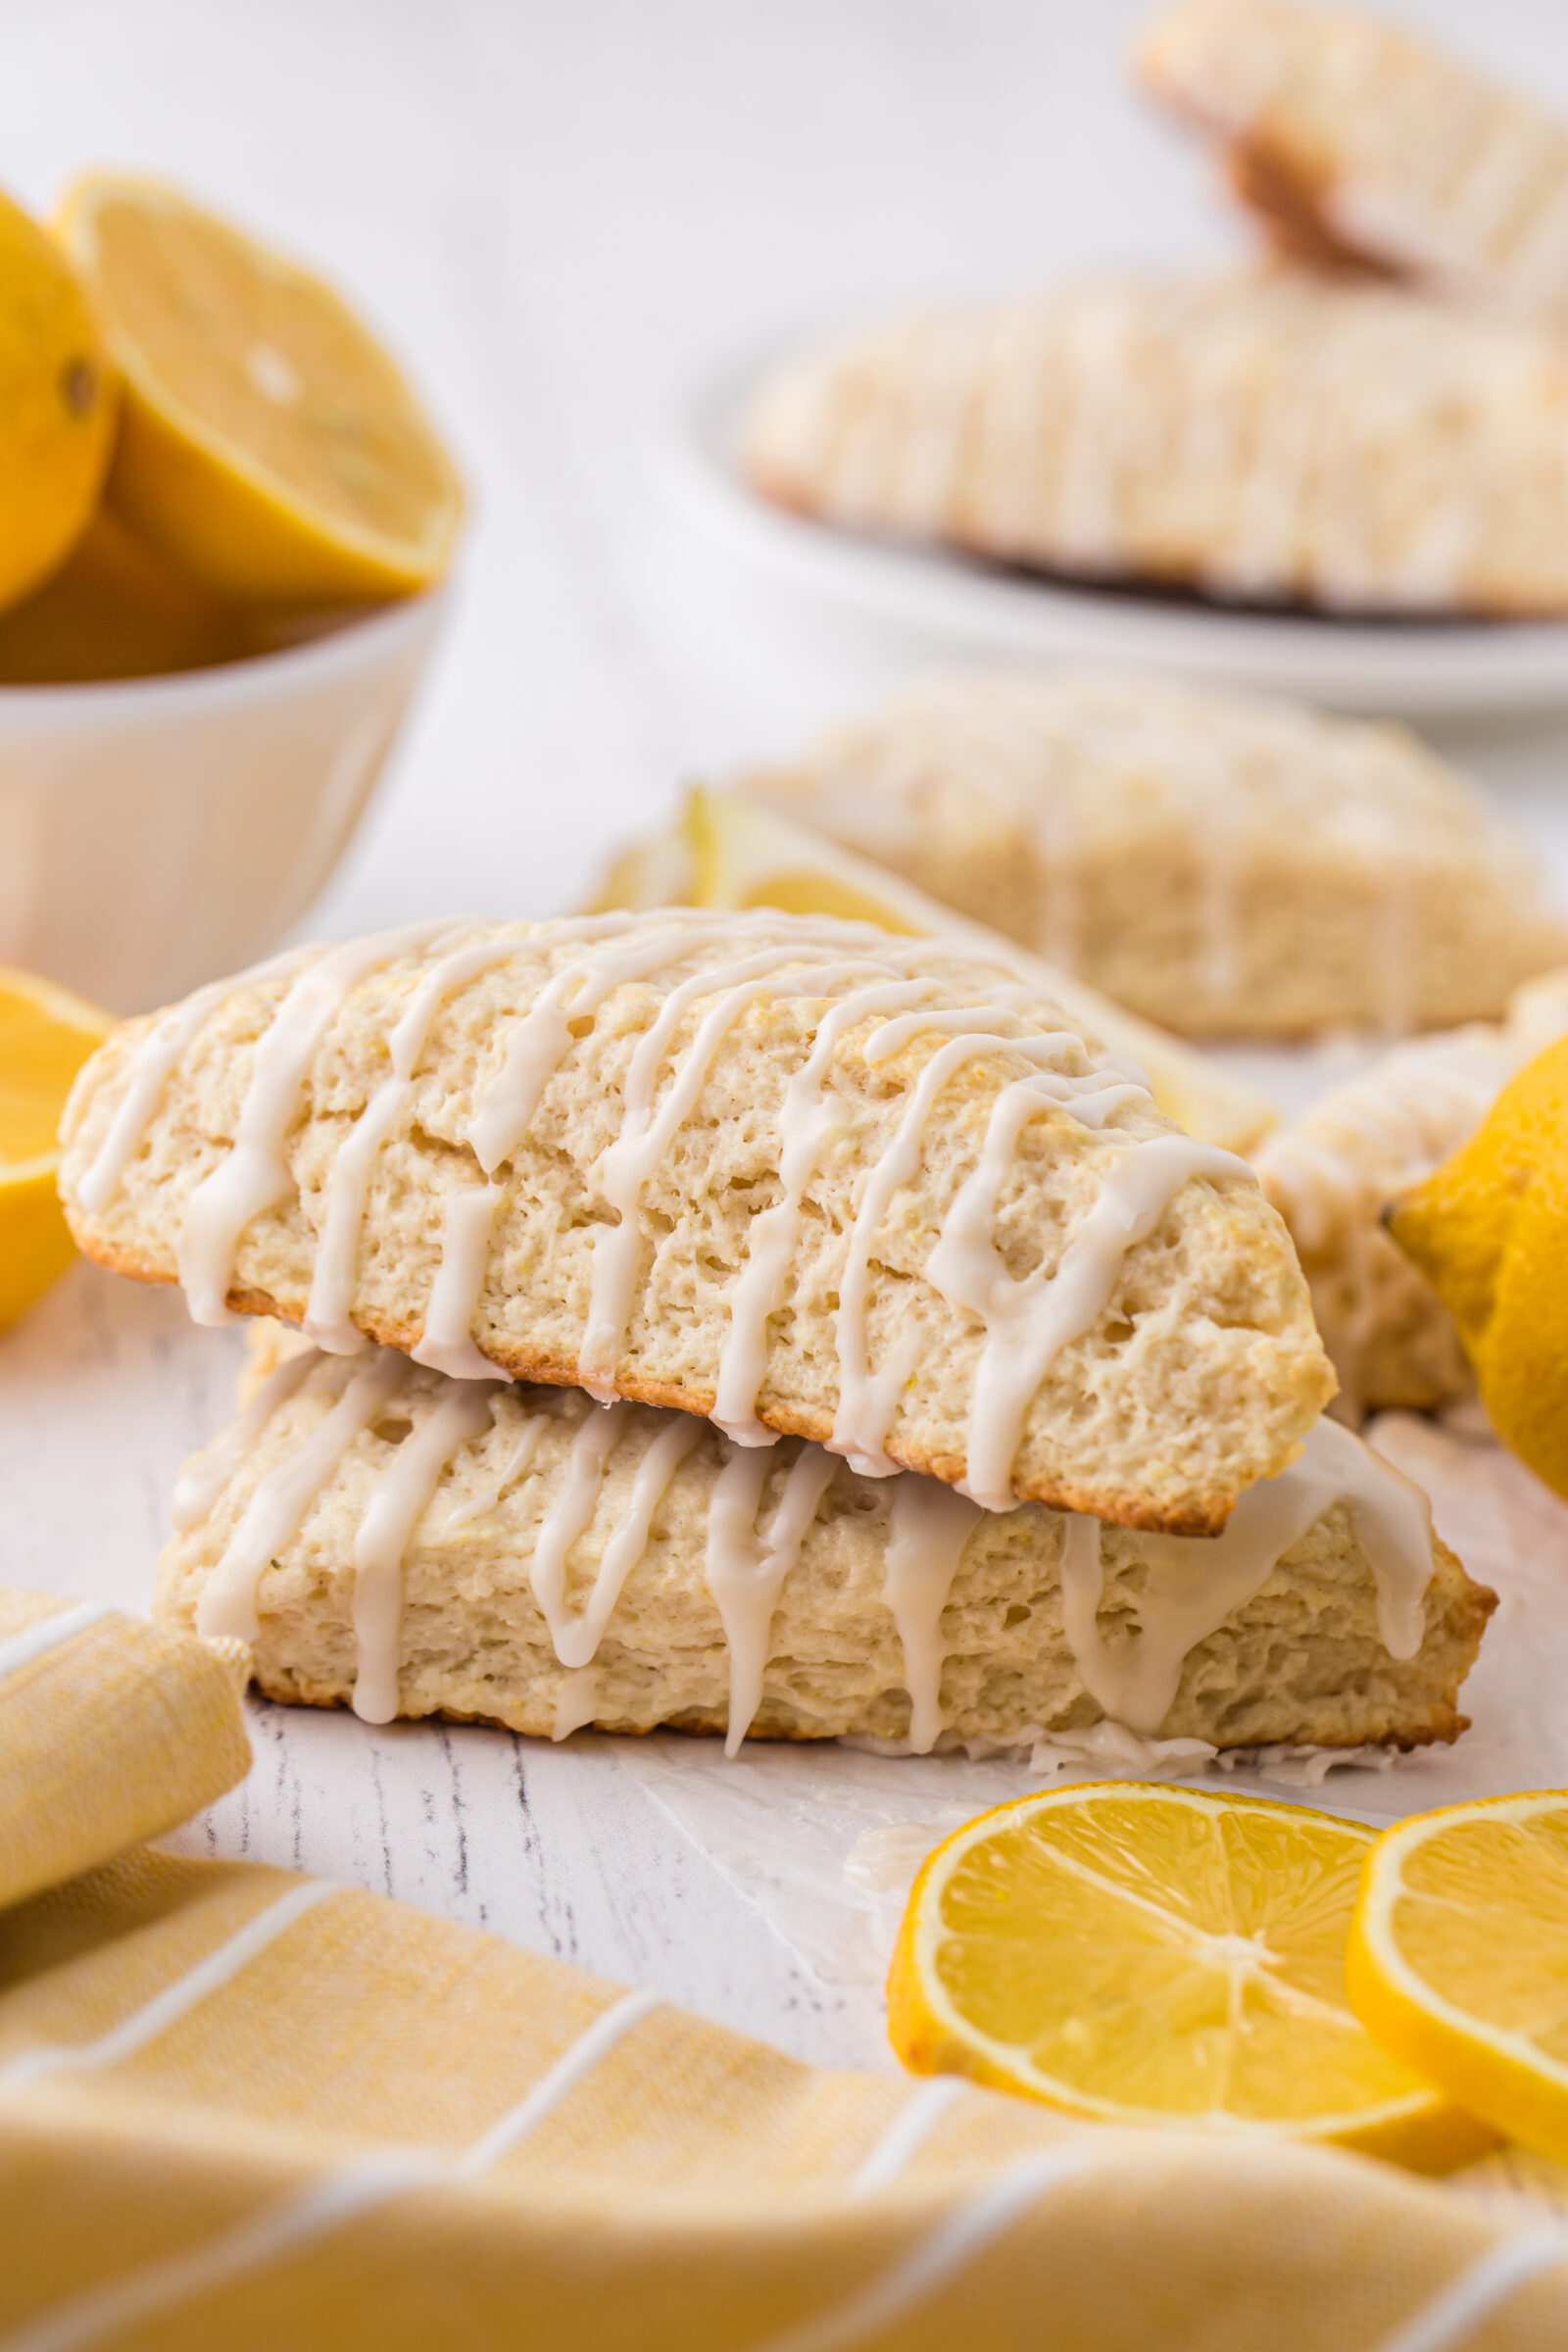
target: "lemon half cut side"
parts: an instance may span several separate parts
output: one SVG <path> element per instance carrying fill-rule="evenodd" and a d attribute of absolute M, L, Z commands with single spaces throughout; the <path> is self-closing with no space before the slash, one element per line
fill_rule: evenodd
<path fill-rule="evenodd" d="M 0 1330 L 24 1312 L 68 1265 L 74 1252 L 57 1194 L 57 1128 L 75 1072 L 114 1026 L 113 1016 L 70 992 L 32 974 L 0 965 Z"/>
<path fill-rule="evenodd" d="M 957 2072 L 1086 2118 L 1125 2125 L 1335 2142 L 1428 2172 L 1445 2171 L 1489 2147 L 1494 2137 L 1375 2042 L 1350 2008 L 1344 1980 L 1347 1936 L 1372 1831 L 1296 1805 L 1138 1782 L 1082 1785 L 1021 1798 L 981 1816 L 937 1847 L 917 1879 L 898 1940 L 888 1986 L 890 2037 L 901 2059 L 918 2073 Z"/>
<path fill-rule="evenodd" d="M 162 183 L 96 172 L 76 180 L 63 200 L 57 225 L 68 252 L 90 289 L 124 385 L 122 427 L 107 495 L 122 518 L 168 561 L 220 595 L 246 602 L 336 603 L 386 599 L 433 585 L 450 564 L 464 506 L 457 472 L 397 366 L 352 310 L 324 283 Z"/>

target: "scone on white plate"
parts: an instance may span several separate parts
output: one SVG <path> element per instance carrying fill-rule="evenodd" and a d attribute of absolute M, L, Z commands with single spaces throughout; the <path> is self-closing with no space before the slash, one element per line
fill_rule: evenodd
<path fill-rule="evenodd" d="M 1028 1504 L 990 1514 L 940 1483 L 907 1471 L 874 1481 L 798 1438 L 741 1447 L 699 1417 L 622 1401 L 601 1410 L 580 1391 L 457 1381 L 379 1348 L 346 1360 L 284 1345 L 233 1428 L 181 1476 L 155 1606 L 164 1620 L 251 1642 L 258 1684 L 279 1700 L 350 1704 L 370 1721 L 444 1713 L 557 1738 L 586 1724 L 623 1733 L 657 1728 L 808 1740 L 849 1734 L 911 1744 L 1018 1743 L 1113 1720 L 1142 1735 L 1198 1738 L 1218 1746 L 1451 1740 L 1463 1726 L 1455 1703 L 1494 1600 L 1433 1536 L 1424 1497 L 1342 1427 L 1319 1422 L 1295 1466 L 1244 1495 L 1218 1541 L 1147 1535 Z"/>
<path fill-rule="evenodd" d="M 1136 50 L 1139 77 L 1155 96 L 1226 145 L 1239 191 L 1298 250 L 1342 256 L 1453 295 L 1568 316 L 1568 124 L 1532 97 L 1501 86 L 1410 29 L 1365 11 L 1286 0 L 1177 0 L 1150 22 Z"/>
<path fill-rule="evenodd" d="M 1284 270 L 1198 279 L 1104 275 L 1025 300 L 910 314 L 797 355 L 762 383 L 742 425 L 736 461 L 762 497 L 848 530 L 921 542 L 1079 578 L 1183 586 L 1234 601 L 1390 614 L 1556 615 L 1568 610 L 1568 341 L 1539 325 L 1453 309 L 1391 285 Z"/>
<path fill-rule="evenodd" d="M 1297 705 L 1134 677 L 1067 673 L 1040 678 L 978 671 L 935 679 L 831 735 L 797 761 L 743 777 L 740 789 L 890 868 L 961 912 L 998 928 L 1135 1011 L 1191 1036 L 1288 1038 L 1331 1027 L 1369 1025 L 1394 1033 L 1499 1016 L 1514 986 L 1568 955 L 1568 929 L 1544 904 L 1528 848 L 1459 775 L 1400 728 L 1321 716 Z"/>
<path fill-rule="evenodd" d="M 61 1190 L 74 1234 L 89 1257 L 145 1282 L 180 1282 L 198 1322 L 239 1310 L 281 1315 L 333 1350 L 374 1340 L 462 1378 L 502 1373 L 708 1414 L 744 1440 L 788 1433 L 820 1441 L 860 1467 L 923 1469 L 998 1508 L 1025 1499 L 1179 1534 L 1217 1532 L 1243 1491 L 1289 1464 L 1335 1387 L 1288 1234 L 1244 1160 L 1183 1135 L 1154 1104 L 1140 1071 L 1103 1051 L 1014 976 L 935 942 L 832 919 L 672 909 L 530 923 L 425 926 L 294 956 L 119 1028 L 78 1075 L 63 1121 Z"/>
<path fill-rule="evenodd" d="M 1502 1024 L 1478 1024 L 1402 1046 L 1326 1096 L 1257 1149 L 1254 1157 L 1265 1192 L 1286 1218 L 1310 1286 L 1314 1314 L 1342 1385 L 1334 1411 L 1349 1421 L 1383 1408 L 1436 1409 L 1471 1396 L 1474 1385 L 1449 1310 L 1383 1229 L 1382 1212 L 1396 1195 L 1432 1172 L 1472 1135 L 1507 1079 L 1568 1029 L 1568 971 L 1559 971 L 1520 988 Z"/>

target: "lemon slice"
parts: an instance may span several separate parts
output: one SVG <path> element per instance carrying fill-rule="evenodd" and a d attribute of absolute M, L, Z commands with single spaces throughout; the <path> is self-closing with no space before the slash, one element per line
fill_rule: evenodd
<path fill-rule="evenodd" d="M 385 598 L 428 586 L 448 567 L 462 515 L 462 488 L 444 450 L 393 362 L 330 288 L 157 182 L 94 173 L 77 180 L 62 203 L 59 231 L 93 295 L 124 382 L 123 420 L 107 495 L 119 514 L 167 559 L 219 593 L 238 600 L 322 603 Z"/>
<path fill-rule="evenodd" d="M 1380 2041 L 1475 2114 L 1538 2152 L 1568 2161 L 1568 1791 L 1550 1791 L 1486 1799 L 1416 1817 L 1380 1837 L 1368 1857 L 1349 1941 L 1348 1976 L 1353 2005 Z"/>
<path fill-rule="evenodd" d="M 890 2036 L 901 2059 L 917 2072 L 958 2072 L 1083 2116 L 1122 2124 L 1336 2141 L 1426 2171 L 1443 2171 L 1491 2145 L 1491 2135 L 1376 2044 L 1349 2008 L 1345 1987 L 1345 1943 L 1371 1831 L 1300 1807 L 1141 1783 L 1101 1783 L 1036 1794 L 992 1810 L 946 1839 L 922 1868 L 902 1925 L 888 1984 Z"/>
<path fill-rule="evenodd" d="M 760 906 L 871 921 L 890 931 L 953 940 L 1035 986 L 1109 1050 L 1129 1055 L 1146 1070 L 1159 1105 L 1194 1137 L 1239 1152 L 1250 1151 L 1277 1122 L 1276 1106 L 1170 1036 L 1001 934 L 968 920 L 872 861 L 738 794 L 698 789 L 690 795 L 681 826 L 683 895 L 699 906 L 739 909 Z M 673 845 L 666 839 L 624 857 L 607 879 L 634 892 L 647 876 L 669 897 L 676 870 Z"/>
<path fill-rule="evenodd" d="M 56 1192 L 58 1123 L 75 1072 L 114 1025 L 113 1016 L 51 983 L 24 972 L 0 966 L 0 1329 L 17 1318 L 65 1268 L 74 1251 Z"/>

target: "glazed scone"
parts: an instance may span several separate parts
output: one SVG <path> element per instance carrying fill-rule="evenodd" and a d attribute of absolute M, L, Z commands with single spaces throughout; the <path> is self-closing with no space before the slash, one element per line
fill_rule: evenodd
<path fill-rule="evenodd" d="M 678 1406 L 759 1439 L 770 1430 L 815 1438 L 859 1463 L 925 1469 L 994 1504 L 1027 1498 L 1187 1534 L 1217 1530 L 1241 1492 L 1290 1461 L 1334 1387 L 1288 1237 L 1245 1161 L 1180 1135 L 1128 1065 L 1102 1054 L 1015 979 L 934 943 L 824 918 L 675 910 L 384 936 L 294 959 L 288 969 L 218 985 L 166 1014 L 122 1024 L 78 1076 L 63 1123 L 62 1198 L 85 1253 L 143 1281 L 182 1281 L 195 1320 L 274 1312 L 332 1348 L 374 1339 L 458 1375 L 511 1374 Z"/>
<path fill-rule="evenodd" d="M 1311 1289 L 1314 1314 L 1342 1385 L 1334 1411 L 1350 1422 L 1383 1408 L 1437 1409 L 1471 1396 L 1474 1384 L 1448 1310 L 1382 1227 L 1382 1211 L 1397 1192 L 1431 1173 L 1473 1133 L 1507 1078 L 1568 1029 L 1568 970 L 1542 977 L 1517 992 L 1504 1024 L 1478 1024 L 1399 1048 L 1312 1105 L 1253 1154 L 1264 1189 L 1289 1225 Z"/>
<path fill-rule="evenodd" d="M 1504 88 L 1411 31 L 1357 10 L 1299 5 L 1294 0 L 1178 0 L 1150 23 L 1136 52 L 1140 76 L 1153 94 L 1228 145 L 1239 190 L 1297 246 L 1327 250 L 1455 295 L 1568 316 L 1568 124 L 1531 98 Z"/>
<path fill-rule="evenodd" d="M 741 428 L 740 466 L 762 496 L 836 526 L 930 543 L 1071 576 L 1176 584 L 1229 599 L 1377 612 L 1558 613 L 1568 607 L 1568 342 L 1541 327 L 1460 312 L 1387 285 L 1281 271 L 1200 280 L 1102 277 L 1027 301 L 909 316 L 796 358 L 765 381 Z"/>
<path fill-rule="evenodd" d="M 1291 1037 L 1329 1027 L 1371 1025 L 1393 1033 L 1499 1016 L 1514 986 L 1568 955 L 1568 930 L 1543 904 L 1529 851 L 1476 792 L 1403 729 L 1320 716 L 1300 706 L 1132 677 L 1061 674 L 1044 679 L 980 672 L 936 679 L 828 738 L 795 764 L 743 777 L 740 789 L 883 864 L 966 914 L 1002 930 L 1133 1010 L 1193 1036 Z"/>
<path fill-rule="evenodd" d="M 803 1739 L 854 1734 L 912 1743 L 1017 1742 L 1113 1718 L 1140 1734 L 1202 1739 L 1217 1746 L 1450 1740 L 1463 1725 L 1454 1705 L 1493 1601 L 1432 1535 L 1424 1497 L 1346 1431 L 1319 1423 L 1297 1466 L 1246 1495 L 1219 1541 L 1143 1535 L 1027 1505 L 994 1515 L 913 1472 L 870 1481 L 809 1443 L 740 1448 L 700 1418 L 625 1402 L 599 1410 L 582 1392 L 459 1383 L 381 1349 L 353 1360 L 286 1351 L 233 1429 L 188 1467 L 175 1493 L 177 1535 L 162 1556 L 156 1612 L 164 1620 L 252 1642 L 257 1682 L 273 1698 L 355 1705 L 368 1720 L 444 1713 L 555 1737 L 586 1724 L 623 1733 L 657 1727 Z"/>

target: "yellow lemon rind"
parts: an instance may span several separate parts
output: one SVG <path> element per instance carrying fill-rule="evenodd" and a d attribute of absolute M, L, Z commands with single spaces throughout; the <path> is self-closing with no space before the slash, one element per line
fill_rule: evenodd
<path fill-rule="evenodd" d="M 1381 1835 L 1369 1853 L 1350 1932 L 1346 1980 L 1351 2006 L 1379 2044 L 1433 2082 L 1450 2101 L 1490 2125 L 1495 2132 L 1562 2162 L 1568 2162 L 1568 2069 L 1511 2031 L 1493 2027 L 1441 1994 L 1405 1960 L 1393 1931 L 1392 1913 L 1402 1889 L 1402 1866 L 1409 1853 L 1456 1820 L 1492 1813 L 1501 1821 L 1525 1821 L 1535 1812 L 1564 1809 L 1568 1791 L 1552 1789 L 1480 1799 L 1415 1817 Z"/>

